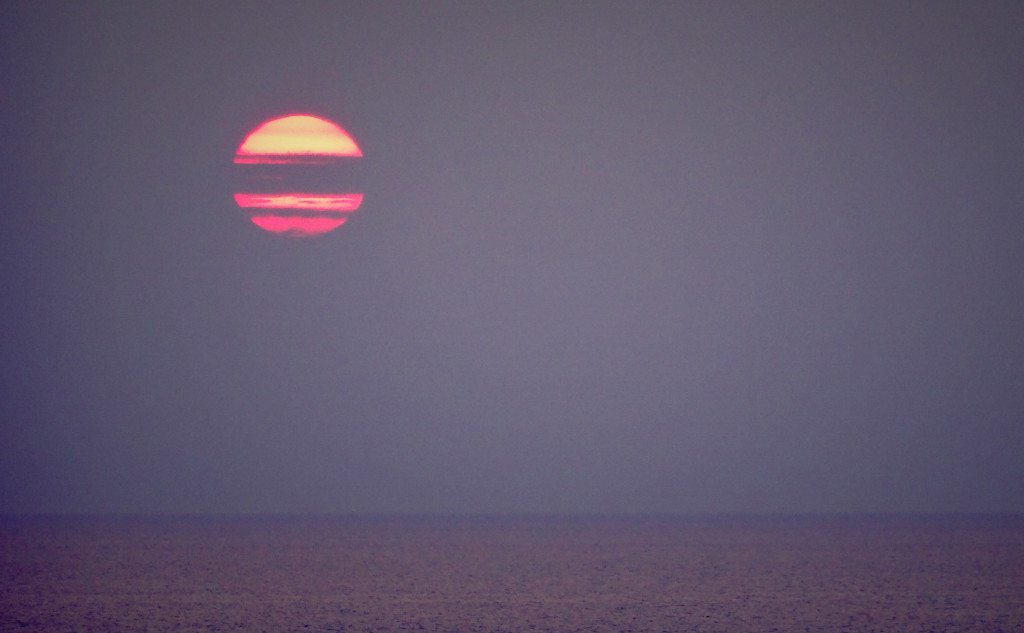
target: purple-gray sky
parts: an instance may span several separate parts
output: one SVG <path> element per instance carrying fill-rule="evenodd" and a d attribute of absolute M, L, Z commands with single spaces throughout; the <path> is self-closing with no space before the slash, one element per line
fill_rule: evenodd
<path fill-rule="evenodd" d="M 1009 3 L 372 3 L 22 3 L 6 5 L 0 25 L 3 230 L 0 234 L 0 390 L 0 512 L 713 512 L 1024 511 L 1024 4 Z M 280 239 L 254 228 L 232 202 L 232 154 L 247 131 L 266 118 L 300 110 L 340 122 L 362 145 L 366 202 L 349 224 L 319 240 Z"/>

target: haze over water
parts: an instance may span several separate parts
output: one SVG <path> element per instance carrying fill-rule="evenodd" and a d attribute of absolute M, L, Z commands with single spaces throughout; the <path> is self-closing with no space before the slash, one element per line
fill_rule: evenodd
<path fill-rule="evenodd" d="M 367 513 L 1024 512 L 1024 301 L 1024 179 L 1024 10 L 1019 2 L 788 5 L 697 2 L 658 4 L 272 4 L 15 4 L 0 22 L 0 63 L 9 87 L 0 105 L 3 139 L 0 326 L 0 513 Z M 363 153 L 334 190 L 315 172 L 317 192 L 364 194 L 342 227 L 313 240 L 279 239 L 255 227 L 233 197 L 250 185 L 233 162 L 238 146 L 263 122 L 290 113 L 314 113 L 350 132 Z"/>
<path fill-rule="evenodd" d="M 7 2 L 0 14 L 0 518 L 0 630 L 154 630 L 719 631 L 1021 631 L 1021 521 L 1024 499 L 1024 2 L 710 2 L 657 3 L 236 2 Z M 308 133 L 334 129 L 334 144 L 307 148 Z M 273 146 L 249 134 L 271 120 Z M 268 232 L 318 234 L 297 240 Z"/>

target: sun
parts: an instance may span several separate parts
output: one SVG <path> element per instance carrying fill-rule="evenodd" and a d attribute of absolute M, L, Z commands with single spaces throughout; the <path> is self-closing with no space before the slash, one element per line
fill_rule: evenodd
<path fill-rule="evenodd" d="M 265 121 L 246 136 L 236 150 L 234 162 L 245 170 L 247 189 L 234 194 L 235 201 L 239 207 L 249 212 L 251 221 L 257 226 L 273 233 L 306 236 L 323 234 L 339 227 L 347 220 L 347 215 L 357 210 L 362 204 L 364 194 L 344 190 L 337 184 L 352 159 L 361 158 L 363 154 L 354 138 L 334 122 L 309 114 L 290 114 Z M 316 188 L 310 186 L 310 173 L 319 177 Z M 340 176 L 336 179 L 325 178 L 324 174 Z"/>

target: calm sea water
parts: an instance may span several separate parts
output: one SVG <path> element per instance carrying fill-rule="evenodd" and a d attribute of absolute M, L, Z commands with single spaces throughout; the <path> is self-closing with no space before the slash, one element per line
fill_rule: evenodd
<path fill-rule="evenodd" d="M 1024 517 L 665 518 L 14 518 L 0 519 L 0 631 L 470 631 L 1024 631 Z"/>

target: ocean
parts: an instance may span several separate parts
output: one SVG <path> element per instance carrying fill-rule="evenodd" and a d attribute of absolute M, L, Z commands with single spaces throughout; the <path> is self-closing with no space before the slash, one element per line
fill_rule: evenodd
<path fill-rule="evenodd" d="M 887 631 L 1024 631 L 1024 516 L 936 516 L 490 517 L 160 517 L 8 517 L 0 519 L 0 631 L 248 631 L 656 632 Z"/>

